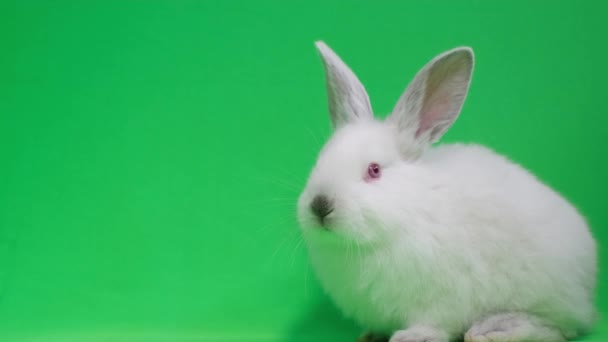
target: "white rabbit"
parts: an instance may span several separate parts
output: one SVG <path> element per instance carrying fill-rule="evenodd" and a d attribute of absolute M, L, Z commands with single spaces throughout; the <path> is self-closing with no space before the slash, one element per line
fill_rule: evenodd
<path fill-rule="evenodd" d="M 331 119 L 335 132 L 322 150 L 298 203 L 298 216 L 311 263 L 321 284 L 345 315 L 354 319 L 373 334 L 392 335 L 391 342 L 446 342 L 463 337 L 468 342 L 564 341 L 588 332 L 594 323 L 596 313 L 593 305 L 596 282 L 596 245 L 584 219 L 573 206 L 523 168 L 483 146 L 456 144 L 430 148 L 456 120 L 467 94 L 474 63 L 473 51 L 466 47 L 450 50 L 431 60 L 414 78 L 385 121 L 375 120 L 367 94 L 357 77 L 323 41 L 316 45 L 324 63 Z"/>

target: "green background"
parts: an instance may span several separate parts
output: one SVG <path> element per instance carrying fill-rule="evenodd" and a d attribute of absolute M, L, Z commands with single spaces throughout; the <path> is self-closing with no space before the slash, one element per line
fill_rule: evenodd
<path fill-rule="evenodd" d="M 0 341 L 353 341 L 360 329 L 342 318 L 322 293 L 308 264 L 295 219 L 295 201 L 319 150 L 330 131 L 321 63 L 312 42 L 323 38 L 351 66 L 368 89 L 376 113 L 388 113 L 415 72 L 436 54 L 462 44 L 474 47 L 478 59 L 471 89 L 461 117 L 442 141 L 481 142 L 521 163 L 572 201 L 588 219 L 600 244 L 608 242 L 606 200 L 608 186 L 606 84 L 606 6 L 599 1 L 331 1 L 327 0 L 235 2 L 227 1 L 131 1 L 4 1 L 0 5 Z M 602 312 L 608 313 L 606 273 L 599 275 L 598 304 Z M 588 341 L 608 341 L 604 319 Z M 601 265 L 608 254 L 601 250 Z"/>

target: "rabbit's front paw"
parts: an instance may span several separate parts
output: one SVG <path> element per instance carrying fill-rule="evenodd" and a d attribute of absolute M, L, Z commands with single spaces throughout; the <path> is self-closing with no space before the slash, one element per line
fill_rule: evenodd
<path fill-rule="evenodd" d="M 448 336 L 445 332 L 437 330 L 431 327 L 425 326 L 416 326 L 405 330 L 401 330 L 394 333 L 389 342 L 448 342 L 449 340 Z"/>

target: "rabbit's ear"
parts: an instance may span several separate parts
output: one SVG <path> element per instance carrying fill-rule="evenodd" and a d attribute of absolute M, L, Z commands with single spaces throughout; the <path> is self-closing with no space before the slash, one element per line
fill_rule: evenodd
<path fill-rule="evenodd" d="M 335 129 L 340 127 L 347 123 L 362 119 L 369 119 L 373 117 L 373 114 L 367 93 L 360 81 L 343 61 L 322 41 L 317 41 L 315 45 L 321 56 L 325 70 L 328 101 L 329 109 L 332 125 Z"/>
<path fill-rule="evenodd" d="M 474 63 L 474 55 L 472 49 L 465 47 L 460 47 L 446 52 L 436 57 L 420 70 L 398 101 L 391 114 L 389 120 L 394 122 L 398 126 L 400 133 L 408 135 L 405 141 L 413 142 L 421 148 L 439 140 L 456 119 L 459 114 L 468 91 Z"/>

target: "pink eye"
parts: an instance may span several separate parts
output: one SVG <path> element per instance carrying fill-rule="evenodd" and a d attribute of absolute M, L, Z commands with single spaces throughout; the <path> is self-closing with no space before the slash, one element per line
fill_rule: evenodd
<path fill-rule="evenodd" d="M 380 177 L 381 175 L 381 169 L 379 164 L 377 163 L 370 163 L 368 167 L 368 177 L 371 179 L 376 179 Z"/>

